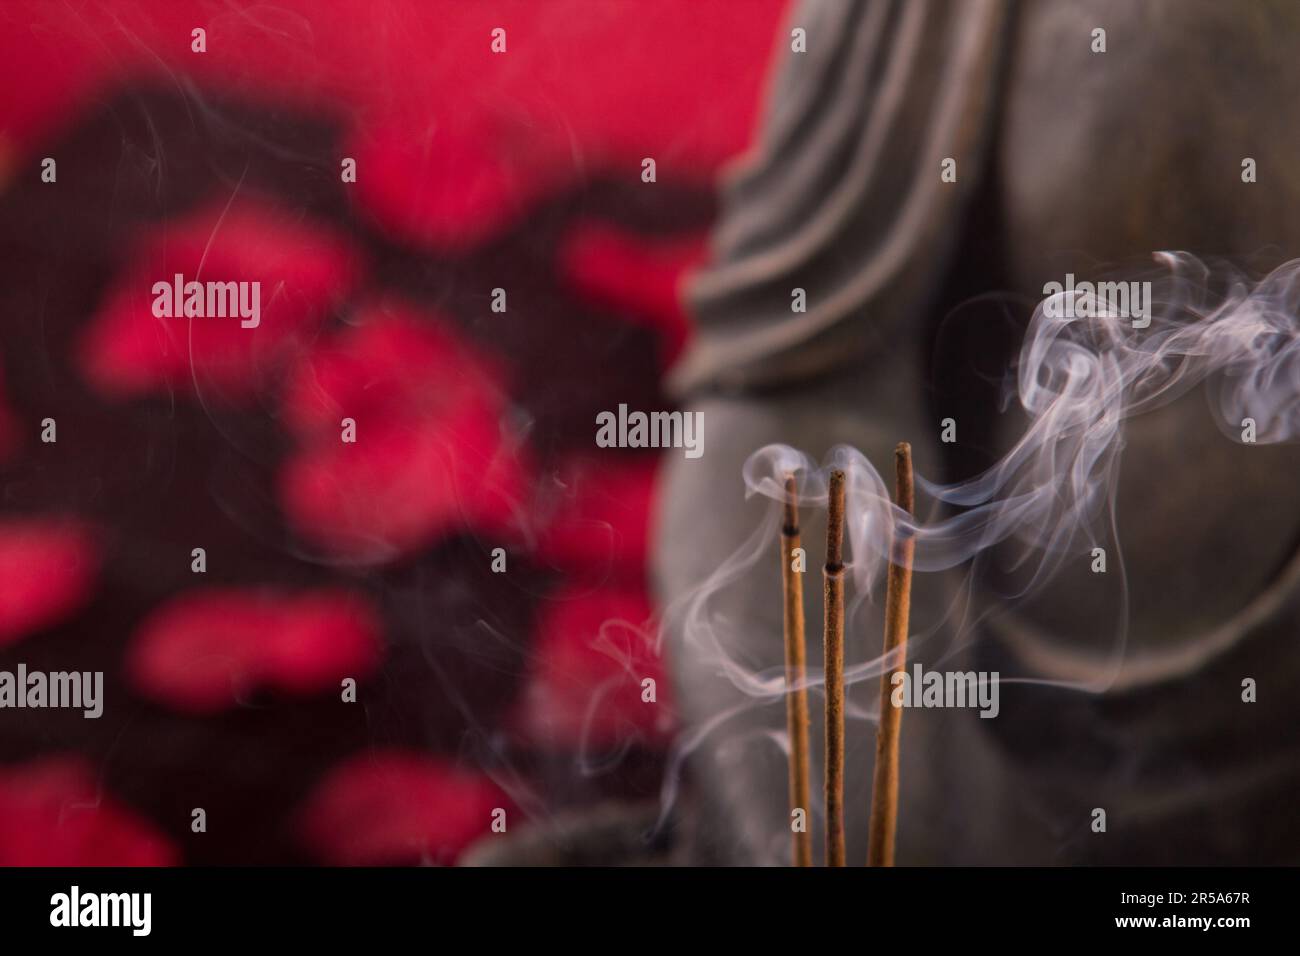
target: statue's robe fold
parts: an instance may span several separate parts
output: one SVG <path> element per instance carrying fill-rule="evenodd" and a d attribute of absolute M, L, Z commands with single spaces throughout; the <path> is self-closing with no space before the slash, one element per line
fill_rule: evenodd
<path fill-rule="evenodd" d="M 786 54 L 771 94 L 760 143 L 742 162 L 725 190 L 724 215 L 714 240 L 712 265 L 695 279 L 688 294 L 698 325 L 696 340 L 672 374 L 671 385 L 679 395 L 702 389 L 731 390 L 789 384 L 860 358 L 901 324 L 918 321 L 940 286 L 956 244 L 961 216 L 978 182 L 990 136 L 1009 11 L 1006 0 L 812 0 L 796 7 L 789 22 L 807 31 L 807 52 Z M 796 288 L 806 293 L 806 312 L 792 311 Z"/>

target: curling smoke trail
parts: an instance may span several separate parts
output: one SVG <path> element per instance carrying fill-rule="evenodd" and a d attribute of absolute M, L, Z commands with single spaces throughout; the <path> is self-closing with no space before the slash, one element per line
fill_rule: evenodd
<path fill-rule="evenodd" d="M 1004 458 L 975 478 L 946 485 L 917 476 L 918 491 L 932 500 L 934 520 L 917 519 L 894 507 L 881 475 L 857 449 L 837 445 L 821 464 L 788 445 L 770 445 L 754 452 L 742 468 L 746 493 L 784 502 L 784 476 L 794 473 L 803 505 L 825 507 L 827 474 L 837 467 L 848 473 L 850 574 L 856 594 L 849 618 L 875 592 L 886 568 L 895 525 L 915 538 L 915 571 L 923 574 L 963 567 L 965 590 L 973 587 L 976 563 L 996 545 L 1014 545 L 1027 582 L 1002 602 L 1024 600 L 1051 579 L 1066 560 L 1084 555 L 1107 532 L 1117 536 L 1113 503 L 1127 421 L 1171 402 L 1204 383 L 1213 414 L 1224 435 L 1239 442 L 1251 422 L 1257 443 L 1291 441 L 1300 431 L 1300 259 L 1288 262 L 1254 285 L 1235 273 L 1214 274 L 1190 253 L 1166 252 L 1155 256 L 1166 271 L 1150 285 L 1149 324 L 1115 316 L 1115 305 L 1092 290 L 1061 292 L 1042 301 L 1034 311 L 1005 398 L 1018 401 L 1030 424 Z M 707 662 L 757 706 L 782 698 L 786 690 L 781 666 L 753 672 L 728 652 L 710 602 L 721 589 L 745 578 L 759 562 L 769 560 L 781 509 L 774 505 L 748 540 L 702 584 L 666 610 L 662 624 L 689 648 L 694 660 Z M 664 793 L 665 813 L 677 793 L 679 765 L 708 733 L 716 733 L 745 708 L 733 707 L 678 740 Z M 1107 690 L 1123 661 L 1127 624 L 1127 592 L 1120 564 L 1121 611 L 1109 678 L 1064 684 L 1077 690 L 1098 693 Z M 884 662 L 880 658 L 846 669 L 846 684 L 878 676 Z M 961 641 L 977 621 L 950 622 Z M 821 685 L 820 671 L 810 667 L 807 685 Z"/>

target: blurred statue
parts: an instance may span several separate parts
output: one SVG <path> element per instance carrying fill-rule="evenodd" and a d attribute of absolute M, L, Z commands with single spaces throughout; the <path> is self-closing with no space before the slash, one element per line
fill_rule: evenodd
<path fill-rule="evenodd" d="M 818 457 L 837 442 L 857 446 L 885 472 L 896 441 L 911 441 L 920 473 L 947 481 L 987 468 L 1019 435 L 1024 419 L 997 405 L 999 379 L 1016 355 L 1024 321 L 1050 282 L 1149 275 L 1155 250 L 1185 250 L 1260 276 L 1300 251 L 1300 128 L 1290 121 L 1291 92 L 1300 88 L 1300 9 L 1285 1 L 1113 0 L 1018 4 L 994 0 L 805 0 L 789 16 L 806 33 L 806 51 L 785 53 L 756 146 L 729 184 L 711 264 L 690 290 L 699 333 L 672 380 L 685 409 L 702 413 L 710 440 L 700 461 L 670 455 L 660 498 L 658 588 L 664 606 L 692 592 L 753 533 L 768 501 L 744 500 L 740 466 L 756 448 L 782 441 Z M 1292 799 L 1300 777 L 1293 741 L 1300 703 L 1300 654 L 1296 654 L 1300 447 L 1238 444 L 1223 436 L 1200 390 L 1128 423 L 1114 502 L 1123 559 L 1103 589 L 1085 560 L 1064 570 L 1030 600 L 999 606 L 1012 572 L 993 560 L 964 595 L 948 575 L 917 575 L 914 618 L 954 625 L 950 609 L 965 599 L 976 631 L 959 642 L 928 634 L 912 652 L 927 665 L 1034 675 L 1048 682 L 1004 686 L 997 719 L 962 710 L 909 711 L 904 718 L 899 863 L 1296 863 L 1300 853 Z M 693 803 L 692 854 L 698 862 L 787 863 L 790 852 L 781 701 L 741 709 L 701 736 L 685 763 Z M 733 658 L 757 670 L 782 664 L 780 584 L 775 541 L 758 574 L 714 596 Z M 685 723 L 696 730 L 743 703 L 743 693 L 676 632 L 667 647 Z M 850 687 L 849 862 L 865 861 L 877 681 Z M 821 528 L 806 516 L 808 661 L 819 668 Z M 850 664 L 881 653 L 877 629 L 848 635 Z M 1082 693 L 1049 683 L 1093 680 L 1106 675 L 1104 693 Z M 820 740 L 820 695 L 813 694 L 813 741 Z M 1127 580 L 1127 606 L 1117 603 L 1114 574 Z M 956 441 L 940 441 L 942 420 L 953 419 Z"/>

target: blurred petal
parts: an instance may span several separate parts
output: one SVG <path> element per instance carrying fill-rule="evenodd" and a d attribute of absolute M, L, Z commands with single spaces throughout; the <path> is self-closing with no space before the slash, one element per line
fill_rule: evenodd
<path fill-rule="evenodd" d="M 500 410 L 504 388 L 500 372 L 489 359 L 458 338 L 438 313 L 395 302 L 383 302 L 358 309 L 349 328 L 305 353 L 290 373 L 282 398 L 284 423 L 304 440 L 329 431 L 337 441 L 340 419 L 346 415 L 359 419 L 371 413 L 397 418 L 423 418 L 476 402 L 494 414 Z"/>
<path fill-rule="evenodd" d="M 206 207 L 181 221 L 155 226 L 141 245 L 128 271 L 115 284 L 81 340 L 80 360 L 84 374 L 105 397 L 124 398 L 159 389 L 196 389 L 203 398 L 215 395 L 232 402 L 245 399 L 279 370 L 286 356 L 307 346 L 331 307 L 347 293 L 358 275 L 358 262 L 344 243 L 320 226 L 242 198 L 227 208 L 224 203 Z M 173 283 L 177 273 L 187 282 L 260 282 L 260 318 L 256 327 L 243 327 L 241 316 L 154 317 L 154 283 Z M 173 306 L 182 311 L 184 300 Z"/>
<path fill-rule="evenodd" d="M 126 668 L 131 681 L 144 695 L 181 711 L 199 713 L 219 711 L 239 703 L 243 695 L 260 688 L 307 695 L 337 688 L 344 677 L 362 677 L 374 669 L 382 652 L 381 627 L 376 615 L 361 598 L 342 592 L 316 591 L 293 594 L 230 589 L 187 592 L 156 609 L 140 626 L 127 653 Z"/>
<path fill-rule="evenodd" d="M 489 116 L 518 130 L 524 139 L 570 157 L 570 164 L 635 171 L 642 156 L 659 155 L 661 172 L 670 164 L 706 177 L 749 144 L 771 55 L 782 39 L 779 28 L 788 0 L 745 0 L 742 16 L 733 0 L 663 0 L 639 6 L 578 0 L 496 0 L 492 5 L 441 0 L 376 8 L 369 0 L 219 10 L 193 0 L 170 3 L 85 5 L 70 19 L 61 4 L 0 4 L 0 82 L 24 95 L 7 97 L 0 111 L 0 129 L 25 151 L 48 136 L 100 91 L 131 77 L 217 90 L 296 109 L 326 108 L 368 127 L 389 124 L 414 139 L 414 117 Z M 190 30 L 201 23 L 208 29 L 208 53 L 197 57 L 190 51 Z M 495 56 L 489 49 L 492 28 L 508 29 L 508 54 Z"/>
<path fill-rule="evenodd" d="M 54 625 L 79 610 L 89 598 L 95 585 L 99 567 L 98 546 L 89 530 L 70 521 L 58 519 L 9 519 L 0 521 L 0 620 L 0 646 L 13 642 L 35 631 Z"/>
<path fill-rule="evenodd" d="M 104 795 L 90 765 L 78 756 L 45 757 L 20 765 L 0 768 L 0 866 L 165 866 L 177 863 L 177 852 L 156 829 Z"/>
<path fill-rule="evenodd" d="M 486 776 L 459 768 L 447 762 L 413 753 L 390 750 L 358 755 L 330 771 L 310 795 L 299 813 L 302 839 L 321 861 L 334 865 L 451 864 L 473 840 L 490 831 L 494 809 L 506 809 L 508 826 L 511 805 L 505 794 Z"/>
<path fill-rule="evenodd" d="M 291 524 L 300 535 L 341 560 L 368 563 L 390 560 L 428 546 L 461 529 L 499 530 L 509 528 L 527 485 L 527 464 L 522 444 L 505 428 L 506 404 L 495 370 L 445 328 L 427 320 L 419 322 L 409 310 L 375 309 L 363 313 L 362 324 L 319 346 L 298 365 L 285 392 L 284 419 L 302 437 L 302 449 L 286 461 L 279 476 L 280 500 Z M 342 442 L 341 422 L 344 416 L 356 420 L 356 442 Z"/>
<path fill-rule="evenodd" d="M 658 329 L 666 342 L 661 364 L 668 365 L 677 357 L 689 334 L 690 322 L 682 303 L 679 288 L 683 277 L 705 259 L 707 239 L 703 236 L 656 238 L 636 235 L 610 225 L 588 222 L 579 224 L 565 237 L 558 261 L 561 274 L 582 295 L 601 307 L 622 313 L 630 320 Z"/>
<path fill-rule="evenodd" d="M 591 577 L 610 572 L 631 580 L 643 580 L 648 549 L 649 525 L 656 482 L 657 460 L 642 456 L 627 456 L 621 459 L 578 455 L 563 462 L 554 472 L 552 482 L 542 486 L 533 507 L 544 517 L 538 543 L 538 554 L 551 566 Z"/>
<path fill-rule="evenodd" d="M 512 723 L 517 735 L 538 746 L 584 752 L 616 750 L 627 745 L 665 746 L 673 730 L 674 719 L 662 662 L 656 650 L 653 630 L 647 628 L 652 612 L 645 590 L 608 588 L 585 594 L 575 587 L 556 595 L 545 607 L 537 625 L 530 679 Z M 642 701 L 644 679 L 655 680 L 656 702 Z"/>
<path fill-rule="evenodd" d="M 358 162 L 357 193 L 362 209 L 390 235 L 446 253 L 464 253 L 505 232 L 543 195 L 557 191 L 573 174 L 557 161 L 548 161 L 532 142 L 515 151 L 486 129 L 457 129 L 438 125 L 421 137 L 408 122 L 370 132 L 350 150 Z"/>

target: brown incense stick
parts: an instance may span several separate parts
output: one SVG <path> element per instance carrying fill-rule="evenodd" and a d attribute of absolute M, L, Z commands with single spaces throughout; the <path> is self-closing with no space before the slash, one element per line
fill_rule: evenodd
<path fill-rule="evenodd" d="M 793 833 L 793 863 L 799 867 L 812 867 L 812 834 L 808 826 L 810 802 L 809 715 L 805 683 L 806 665 L 805 635 L 802 575 L 794 566 L 794 551 L 801 548 L 796 481 L 791 474 L 785 482 L 786 497 L 781 538 L 781 559 L 784 615 L 785 665 L 787 693 L 787 724 L 790 743 L 789 770 L 791 812 L 799 808 L 804 814 L 804 828 Z"/>
<path fill-rule="evenodd" d="M 887 668 L 881 675 L 880 716 L 878 729 L 869 832 L 868 866 L 894 866 L 899 777 L 899 744 L 902 710 L 892 705 L 893 674 L 904 670 L 909 623 L 911 578 L 915 543 L 911 535 L 896 530 L 892 544 L 886 595 L 884 647 Z M 896 479 L 896 505 L 910 515 L 914 509 L 914 489 L 910 444 L 899 443 L 895 451 Z"/>
<path fill-rule="evenodd" d="M 844 656 L 843 555 L 842 550 L 845 501 L 845 473 L 835 469 L 830 475 L 828 517 L 827 557 L 824 572 L 825 774 L 826 831 L 826 866 L 844 866 L 846 862 L 843 805 L 844 744 L 844 695 L 843 674 Z"/>

